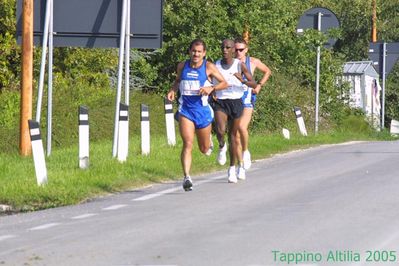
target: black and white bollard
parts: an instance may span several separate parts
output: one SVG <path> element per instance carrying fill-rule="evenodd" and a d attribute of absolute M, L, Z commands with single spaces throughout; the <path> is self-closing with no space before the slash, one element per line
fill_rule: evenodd
<path fill-rule="evenodd" d="M 392 119 L 391 122 L 390 128 L 390 132 L 392 136 L 399 136 L 399 121 Z"/>
<path fill-rule="evenodd" d="M 307 136 L 307 132 L 303 117 L 302 118 L 302 114 L 300 108 L 296 107 L 294 107 L 294 111 L 297 121 L 299 128 L 300 131 L 303 136 Z"/>
<path fill-rule="evenodd" d="M 39 186 L 43 185 L 47 183 L 47 172 L 44 153 L 43 145 L 38 121 L 33 120 L 28 120 L 32 149 L 33 156 L 37 181 L 37 183 Z"/>
<path fill-rule="evenodd" d="M 89 166 L 89 125 L 88 112 L 88 108 L 84 106 L 80 106 L 79 109 L 79 122 L 78 120 L 79 128 L 79 167 L 82 169 L 87 169 Z"/>
<path fill-rule="evenodd" d="M 148 155 L 150 152 L 150 128 L 149 113 L 149 109 L 147 105 L 141 104 L 141 145 L 142 155 Z"/>
<path fill-rule="evenodd" d="M 282 133 L 285 139 L 290 139 L 290 131 L 288 129 L 284 128 L 282 129 Z"/>
<path fill-rule="evenodd" d="M 118 128 L 119 126 L 118 133 L 118 144 L 117 157 L 118 161 L 123 162 L 125 162 L 127 158 L 128 154 L 129 136 L 129 121 L 128 110 L 129 106 L 121 103 L 120 102 Z"/>
<path fill-rule="evenodd" d="M 172 102 L 165 98 L 165 117 L 166 125 L 167 137 L 168 145 L 175 146 L 176 144 L 175 124 L 174 116 L 173 111 L 173 107 Z"/>

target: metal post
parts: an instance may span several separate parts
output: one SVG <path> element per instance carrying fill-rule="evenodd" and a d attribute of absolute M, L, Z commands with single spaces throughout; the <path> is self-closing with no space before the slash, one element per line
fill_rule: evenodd
<path fill-rule="evenodd" d="M 371 124 L 373 129 L 377 129 L 378 127 L 378 121 L 376 121 L 376 127 L 374 121 L 375 120 L 374 115 L 374 100 L 376 99 L 377 93 L 375 95 L 375 91 L 379 92 L 378 91 L 377 80 L 375 79 L 372 80 L 371 93 Z"/>
<path fill-rule="evenodd" d="M 125 105 L 129 105 L 130 82 L 130 10 L 131 0 L 127 0 L 127 4 L 126 31 L 125 44 L 126 42 L 125 61 Z"/>
<path fill-rule="evenodd" d="M 316 135 L 318 133 L 319 113 L 319 93 L 320 73 L 320 59 L 321 49 L 319 45 L 317 48 L 317 52 L 316 71 L 316 79 L 315 106 L 315 131 Z M 318 30 L 320 33 L 321 29 L 321 21 L 322 13 L 320 12 L 318 12 Z"/>
<path fill-rule="evenodd" d="M 49 33 L 49 45 L 48 43 L 49 48 L 48 61 L 48 97 L 47 118 L 47 155 L 48 157 L 51 153 L 52 131 L 52 107 L 53 77 L 53 0 L 49 0 L 50 4 L 50 12 Z"/>
<path fill-rule="evenodd" d="M 45 19 L 44 31 L 43 36 L 42 51 L 41 64 L 39 82 L 37 106 L 36 117 L 36 121 L 40 123 L 41 112 L 41 108 L 43 92 L 44 83 L 45 67 L 48 39 L 49 26 L 50 14 L 50 4 L 51 4 L 50 0 L 47 0 L 46 4 Z"/>
<path fill-rule="evenodd" d="M 113 151 L 112 155 L 116 158 L 117 152 L 117 147 L 118 131 L 119 111 L 119 107 L 121 95 L 122 82 L 123 70 L 123 59 L 125 43 L 126 13 L 127 0 L 123 0 L 122 16 L 121 23 L 120 41 L 119 52 L 118 75 L 117 89 L 116 100 L 115 112 L 114 125 Z"/>
<path fill-rule="evenodd" d="M 384 41 L 383 45 L 383 49 L 382 62 L 383 66 L 382 67 L 382 103 L 381 110 L 382 108 L 381 121 L 381 129 L 384 129 L 385 118 L 385 88 L 386 70 L 386 44 Z"/>

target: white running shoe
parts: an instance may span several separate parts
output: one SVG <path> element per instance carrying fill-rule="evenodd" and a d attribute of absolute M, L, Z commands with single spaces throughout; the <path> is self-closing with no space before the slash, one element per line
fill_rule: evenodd
<path fill-rule="evenodd" d="M 237 176 L 238 180 L 244 180 L 246 179 L 246 175 L 244 167 L 239 167 L 237 172 Z"/>
<path fill-rule="evenodd" d="M 231 183 L 236 183 L 238 182 L 236 172 L 235 166 L 230 166 L 228 170 L 228 182 Z"/>
<path fill-rule="evenodd" d="M 210 147 L 206 153 L 205 154 L 206 156 L 210 156 L 212 154 L 214 147 L 213 141 L 212 138 L 212 134 L 210 134 Z"/>
<path fill-rule="evenodd" d="M 184 190 L 187 191 L 191 191 L 192 189 L 193 184 L 190 176 L 185 176 L 183 180 L 183 181 L 182 185 Z"/>
<path fill-rule="evenodd" d="M 246 170 L 250 169 L 252 163 L 251 160 L 251 156 L 249 150 L 247 150 L 243 152 L 243 168 Z"/>
<path fill-rule="evenodd" d="M 225 164 L 227 160 L 226 155 L 227 151 L 227 147 L 226 142 L 222 148 L 219 148 L 219 153 L 217 158 L 217 162 L 221 165 L 224 165 Z"/>

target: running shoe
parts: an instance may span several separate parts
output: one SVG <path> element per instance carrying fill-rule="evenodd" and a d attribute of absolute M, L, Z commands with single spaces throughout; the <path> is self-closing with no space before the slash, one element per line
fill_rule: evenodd
<path fill-rule="evenodd" d="M 224 145 L 222 148 L 219 148 L 219 153 L 217 158 L 217 162 L 221 165 L 224 165 L 225 164 L 227 160 L 226 156 L 227 150 L 227 146 L 225 142 Z"/>
<path fill-rule="evenodd" d="M 183 185 L 183 189 L 186 191 L 191 191 L 192 189 L 193 184 L 190 176 L 186 176 L 185 178 L 184 176 L 182 187 Z"/>
<path fill-rule="evenodd" d="M 241 167 L 238 168 L 237 175 L 238 180 L 244 180 L 246 179 L 246 175 L 244 167 L 239 166 Z"/>
<path fill-rule="evenodd" d="M 230 166 L 228 170 L 228 182 L 231 183 L 236 183 L 238 182 L 237 177 L 235 166 Z"/>
<path fill-rule="evenodd" d="M 251 156 L 249 150 L 247 150 L 243 152 L 243 168 L 246 170 L 250 169 L 252 163 L 251 160 Z"/>

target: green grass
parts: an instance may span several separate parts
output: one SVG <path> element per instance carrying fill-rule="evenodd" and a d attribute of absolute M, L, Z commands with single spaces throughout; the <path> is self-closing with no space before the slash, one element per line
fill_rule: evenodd
<path fill-rule="evenodd" d="M 67 85 L 64 89 L 61 85 L 54 98 L 53 133 L 53 143 L 51 156 L 46 158 L 46 165 L 48 173 L 48 184 L 44 186 L 37 186 L 33 158 L 18 156 L 18 118 L 8 127 L 0 127 L 0 199 L 0 204 L 10 205 L 14 211 L 30 211 L 80 203 L 96 197 L 140 187 L 153 183 L 182 179 L 180 153 L 182 145 L 180 136 L 175 147 L 168 147 L 165 132 L 163 96 L 152 93 L 134 92 L 130 94 L 130 120 L 129 127 L 130 139 L 128 160 L 124 163 L 118 162 L 112 155 L 112 139 L 114 112 L 114 91 L 99 90 L 91 87 L 71 90 Z M 262 125 L 258 124 L 257 130 L 253 129 L 250 139 L 250 148 L 253 159 L 267 158 L 275 154 L 321 144 L 336 143 L 352 140 L 374 140 L 391 138 L 387 132 L 377 133 L 371 130 L 362 116 L 350 115 L 339 124 L 340 129 L 331 134 L 331 127 L 322 129 L 317 136 L 310 132 L 308 138 L 298 135 L 294 116 L 291 111 L 284 120 L 284 126 L 292 130 L 291 140 L 284 139 L 280 133 L 263 133 L 262 130 L 269 130 L 264 125 L 272 120 L 273 114 L 266 115 Z M 78 168 L 78 146 L 77 109 L 80 104 L 89 106 L 90 126 L 90 169 L 83 170 Z M 151 151 L 149 156 L 142 156 L 140 149 L 140 103 L 149 104 L 151 131 Z M 216 162 L 216 151 L 209 157 L 202 155 L 195 144 L 193 155 L 192 175 L 220 170 L 226 170 L 228 166 L 219 166 Z M 45 126 L 45 112 L 43 112 L 41 128 L 44 146 L 46 142 Z M 90 95 L 97 95 L 93 100 Z"/>
<path fill-rule="evenodd" d="M 181 141 L 179 137 L 175 147 L 167 146 L 166 136 L 153 136 L 151 140 L 151 150 L 150 155 L 146 156 L 141 155 L 140 148 L 140 136 L 133 136 L 130 141 L 128 160 L 124 163 L 119 162 L 112 156 L 112 140 L 90 143 L 90 167 L 84 171 L 78 167 L 78 147 L 54 149 L 50 157 L 45 158 L 48 172 L 48 184 L 44 186 L 37 186 L 32 157 L 23 158 L 17 155 L 0 154 L 0 204 L 11 205 L 14 211 L 29 211 L 79 203 L 100 196 L 141 187 L 148 184 L 181 179 L 182 173 L 180 162 Z M 347 131 L 330 134 L 321 134 L 305 137 L 294 134 L 290 140 L 284 139 L 281 134 L 267 135 L 251 135 L 250 140 L 250 148 L 253 159 L 267 158 L 274 154 L 321 144 L 338 143 L 353 140 L 363 140 L 390 139 L 389 135 L 384 133 L 368 134 L 352 133 Z M 216 162 L 216 151 L 209 157 L 202 155 L 196 146 L 193 155 L 192 175 L 226 169 L 226 166 L 219 166 Z"/>

